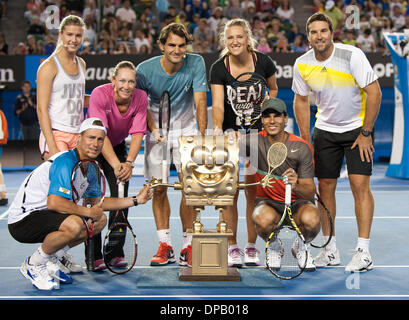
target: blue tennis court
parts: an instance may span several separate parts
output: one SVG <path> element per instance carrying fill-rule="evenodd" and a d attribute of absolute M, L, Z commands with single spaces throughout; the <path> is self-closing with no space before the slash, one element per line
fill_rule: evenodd
<path fill-rule="evenodd" d="M 409 194 L 409 180 L 384 177 L 387 165 L 381 162 L 374 165 L 374 174 L 372 180 L 372 188 L 375 199 L 375 212 L 372 229 L 370 249 L 374 264 L 374 269 L 365 273 L 345 273 L 344 268 L 351 258 L 356 244 L 357 230 L 352 197 L 347 179 L 340 179 L 337 190 L 337 210 L 336 229 L 337 243 L 341 256 L 341 266 L 320 268 L 315 272 L 305 272 L 299 277 L 291 281 L 279 280 L 262 267 L 247 267 L 240 269 L 241 280 L 237 282 L 216 282 L 178 281 L 179 268 L 176 264 L 163 267 L 150 267 L 149 263 L 152 256 L 157 252 L 158 241 L 151 207 L 151 203 L 130 209 L 130 219 L 138 238 L 139 249 L 137 263 L 133 270 L 124 275 L 115 275 L 107 271 L 96 273 L 86 272 L 82 245 L 70 250 L 76 262 L 84 265 L 84 274 L 73 275 L 74 283 L 49 292 L 36 290 L 20 273 L 19 268 L 22 263 L 38 246 L 17 243 L 8 233 L 7 225 L 6 206 L 0 209 L 0 249 L 2 256 L 0 263 L 0 300 L 37 300 L 220 300 L 306 300 L 409 300 L 409 256 L 406 249 L 409 244 L 407 233 L 409 229 L 409 217 L 407 201 Z M 171 224 L 172 240 L 177 259 L 181 247 L 182 239 L 179 212 L 180 191 L 168 190 L 171 207 Z M 4 174 L 10 202 L 13 198 L 19 185 L 29 171 L 6 171 Z M 238 244 L 242 249 L 247 242 L 245 219 L 245 198 L 242 191 L 239 198 L 239 219 Z M 202 214 L 202 221 L 206 228 L 214 228 L 218 220 L 218 214 L 210 206 Z M 133 176 L 131 184 L 131 193 L 137 193 L 144 182 L 143 177 Z M 264 262 L 264 242 L 258 238 L 257 245 Z M 319 250 L 312 248 L 314 257 Z M 174 175 L 169 182 L 176 180 Z"/>

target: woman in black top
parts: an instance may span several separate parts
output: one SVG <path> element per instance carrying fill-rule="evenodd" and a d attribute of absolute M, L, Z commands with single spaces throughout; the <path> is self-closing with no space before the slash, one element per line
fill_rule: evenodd
<path fill-rule="evenodd" d="M 237 132 L 240 127 L 236 125 L 236 116 L 227 97 L 227 89 L 231 90 L 232 83 L 237 76 L 245 72 L 253 72 L 257 73 L 266 79 L 269 91 L 269 97 L 276 97 L 278 90 L 275 77 L 276 67 L 272 59 L 268 56 L 260 52 L 255 51 L 256 43 L 253 37 L 250 25 L 245 19 L 232 19 L 226 23 L 220 38 L 223 49 L 219 59 L 213 63 L 210 69 L 210 80 L 212 96 L 212 112 L 213 126 L 215 134 L 223 134 L 226 130 L 231 129 Z M 259 261 L 255 244 L 257 236 L 252 219 L 253 207 L 254 209 L 255 187 L 247 187 L 245 191 L 247 203 L 246 208 L 246 214 L 248 238 L 248 243 L 245 250 L 245 256 L 244 263 L 247 265 L 259 265 Z M 229 266 L 242 267 L 242 262 L 241 258 L 242 252 L 237 246 L 237 242 L 236 238 L 238 217 L 237 206 L 238 192 L 235 198 L 234 205 L 224 211 L 224 218 L 233 232 L 233 237 L 229 238 Z M 261 122 L 260 119 L 253 125 L 252 129 L 261 129 Z M 249 175 L 245 175 L 245 182 L 248 183 L 252 182 L 254 177 Z"/>

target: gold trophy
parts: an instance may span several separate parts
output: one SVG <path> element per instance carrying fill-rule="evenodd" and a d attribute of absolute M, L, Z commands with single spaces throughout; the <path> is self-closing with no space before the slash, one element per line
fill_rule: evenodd
<path fill-rule="evenodd" d="M 186 205 L 194 207 L 196 215 L 192 228 L 186 231 L 192 235 L 192 268 L 182 268 L 179 274 L 179 280 L 198 281 L 240 281 L 240 275 L 236 268 L 229 268 L 227 260 L 228 244 L 228 237 L 234 235 L 222 217 L 222 211 L 227 207 L 232 205 L 237 190 L 248 186 L 243 183 L 238 182 L 239 172 L 239 149 L 237 140 L 231 136 L 183 136 L 179 137 L 179 149 L 181 156 L 181 169 L 182 181 L 173 184 L 163 183 L 159 180 L 154 178 L 149 182 L 152 188 L 158 186 L 172 187 L 176 190 L 182 190 L 186 200 Z M 205 230 L 200 220 L 201 212 L 205 206 L 214 206 L 219 212 L 219 220 L 215 229 Z M 251 185 L 257 185 L 261 183 L 256 183 Z"/>

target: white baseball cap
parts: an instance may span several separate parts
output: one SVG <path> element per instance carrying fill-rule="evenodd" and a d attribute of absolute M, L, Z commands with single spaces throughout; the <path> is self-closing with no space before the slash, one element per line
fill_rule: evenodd
<path fill-rule="evenodd" d="M 104 131 L 105 134 L 107 134 L 106 128 L 105 127 L 103 123 L 100 119 L 95 117 L 91 117 L 84 120 L 81 124 L 80 128 L 79 133 L 81 133 L 89 129 L 96 129 Z M 95 122 L 98 121 L 97 123 Z"/>

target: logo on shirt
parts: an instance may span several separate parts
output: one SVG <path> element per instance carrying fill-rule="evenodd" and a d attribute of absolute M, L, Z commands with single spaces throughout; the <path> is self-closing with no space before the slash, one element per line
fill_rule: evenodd
<path fill-rule="evenodd" d="M 327 70 L 325 66 L 324 66 L 321 71 L 322 72 L 327 72 Z"/>
<path fill-rule="evenodd" d="M 62 187 L 59 187 L 58 191 L 66 194 L 69 195 L 71 194 L 70 190 L 67 189 Z"/>

